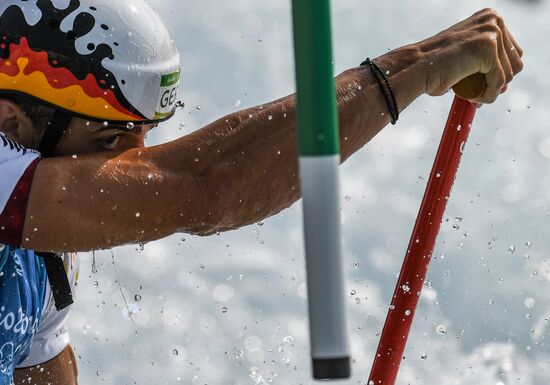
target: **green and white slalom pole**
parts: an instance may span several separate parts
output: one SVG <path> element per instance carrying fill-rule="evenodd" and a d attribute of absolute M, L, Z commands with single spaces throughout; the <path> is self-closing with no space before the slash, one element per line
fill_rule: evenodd
<path fill-rule="evenodd" d="M 344 274 L 340 230 L 340 218 L 339 199 L 340 195 L 339 178 L 340 151 L 335 86 L 333 72 L 330 9 L 330 0 L 292 0 L 297 91 L 297 119 L 300 156 L 299 160 L 301 191 L 303 198 L 309 317 L 313 378 L 318 379 L 337 379 L 350 377 L 350 352 L 345 301 Z"/>

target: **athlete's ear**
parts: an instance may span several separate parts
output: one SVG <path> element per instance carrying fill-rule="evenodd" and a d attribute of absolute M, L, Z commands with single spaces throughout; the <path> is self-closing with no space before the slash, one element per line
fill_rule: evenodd
<path fill-rule="evenodd" d="M 8 99 L 0 98 L 0 131 L 4 133 L 12 139 L 24 146 L 30 147 L 32 144 L 32 140 L 33 124 L 22 109 L 14 102 Z"/>

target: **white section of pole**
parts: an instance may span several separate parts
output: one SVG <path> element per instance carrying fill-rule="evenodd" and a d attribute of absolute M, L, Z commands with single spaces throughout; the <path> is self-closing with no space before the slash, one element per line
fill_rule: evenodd
<path fill-rule="evenodd" d="M 312 156 L 300 157 L 301 192 L 304 199 L 304 224 L 306 255 L 310 332 L 312 355 L 313 359 L 342 359 L 350 357 L 350 347 L 347 329 L 347 315 L 345 299 L 345 277 L 343 265 L 342 248 L 340 232 L 341 224 L 339 202 L 340 192 L 339 173 L 340 155 Z"/>

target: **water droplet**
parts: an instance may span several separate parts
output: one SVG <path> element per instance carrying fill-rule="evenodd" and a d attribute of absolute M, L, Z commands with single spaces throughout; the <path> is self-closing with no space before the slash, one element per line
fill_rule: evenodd
<path fill-rule="evenodd" d="M 135 124 L 132 122 L 128 122 L 126 126 L 128 130 L 133 130 L 135 128 Z"/>
<path fill-rule="evenodd" d="M 395 305 L 391 304 L 393 305 L 389 305 L 389 309 L 392 310 L 396 309 L 395 308 Z"/>
<path fill-rule="evenodd" d="M 235 103 L 235 107 L 239 107 L 242 103 L 242 101 L 241 100 L 237 100 Z"/>
<path fill-rule="evenodd" d="M 137 302 L 141 301 L 142 297 L 141 295 L 137 294 L 134 296 L 134 301 Z"/>
<path fill-rule="evenodd" d="M 272 120 L 273 118 L 272 114 L 271 116 L 270 114 L 268 117 L 268 120 Z"/>
<path fill-rule="evenodd" d="M 179 351 L 177 349 L 173 349 L 172 352 L 172 353 L 174 356 L 178 356 L 179 355 Z"/>
<path fill-rule="evenodd" d="M 408 308 L 405 312 L 406 317 L 407 316 L 410 316 L 411 314 L 411 312 Z"/>
<path fill-rule="evenodd" d="M 402 285 L 402 290 L 406 293 L 410 292 L 411 289 L 410 288 L 407 284 L 403 284 L 405 285 Z"/>
<path fill-rule="evenodd" d="M 457 131 L 461 131 L 462 127 L 460 124 L 456 126 L 458 127 L 457 128 L 456 127 Z"/>
<path fill-rule="evenodd" d="M 528 308 L 530 309 L 534 307 L 536 302 L 534 298 L 530 297 L 529 297 L 524 300 L 524 305 Z"/>
<path fill-rule="evenodd" d="M 223 314 L 227 313 L 228 309 L 227 306 L 223 306 L 221 309 L 221 311 Z"/>
<path fill-rule="evenodd" d="M 75 154 L 73 154 L 72 157 L 72 159 L 76 159 L 79 157 Z"/>
<path fill-rule="evenodd" d="M 201 106 L 199 105 L 197 105 L 196 108 L 196 110 L 199 110 L 197 111 L 201 110 Z"/>
<path fill-rule="evenodd" d="M 446 326 L 441 324 L 440 324 L 436 326 L 436 332 L 441 335 L 445 335 L 447 332 Z"/>
<path fill-rule="evenodd" d="M 91 270 L 92 274 L 94 274 L 98 272 L 97 268 L 95 255 L 95 251 L 92 251 L 92 263 Z"/>
<path fill-rule="evenodd" d="M 350 291 L 350 295 L 353 296 L 355 296 L 357 292 L 355 291 L 357 290 L 353 289 Z"/>
<path fill-rule="evenodd" d="M 348 203 L 351 199 L 351 196 L 350 195 L 346 195 L 345 198 L 345 199 Z"/>
<path fill-rule="evenodd" d="M 135 217 L 139 218 L 141 215 L 139 212 L 136 212 Z"/>
<path fill-rule="evenodd" d="M 513 246 L 511 246 L 508 248 L 508 252 L 512 254 L 515 252 L 516 248 L 516 247 L 512 245 Z"/>
<path fill-rule="evenodd" d="M 358 262 L 354 262 L 353 264 L 353 268 L 357 269 L 358 268 L 360 267 L 360 263 Z"/>
<path fill-rule="evenodd" d="M 527 241 L 526 243 L 525 241 L 525 245 L 527 248 L 531 247 L 531 243 L 532 245 L 531 241 Z"/>

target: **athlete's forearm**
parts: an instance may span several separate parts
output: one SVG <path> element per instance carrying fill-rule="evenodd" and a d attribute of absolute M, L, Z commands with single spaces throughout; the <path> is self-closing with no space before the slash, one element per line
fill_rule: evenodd
<path fill-rule="evenodd" d="M 206 186 L 203 212 L 209 214 L 204 216 L 205 226 L 194 230 L 204 234 L 236 228 L 255 222 L 272 215 L 289 206 L 299 198 L 297 160 L 298 156 L 295 111 L 295 96 L 291 95 L 276 101 L 232 114 L 221 119 L 179 141 L 173 143 L 174 148 L 184 145 L 187 150 L 182 161 L 194 165 L 194 173 L 201 176 Z M 373 138 L 390 121 L 390 114 L 378 83 L 368 67 L 358 67 L 345 71 L 336 78 L 342 160 L 346 159 Z M 375 60 L 387 72 L 401 111 L 425 90 L 425 67 L 423 55 L 416 46 L 402 47 Z"/>

